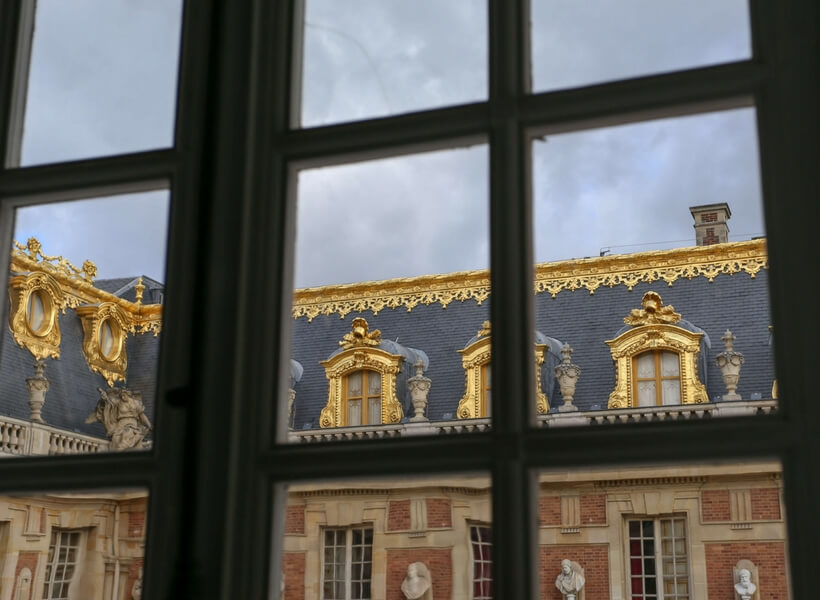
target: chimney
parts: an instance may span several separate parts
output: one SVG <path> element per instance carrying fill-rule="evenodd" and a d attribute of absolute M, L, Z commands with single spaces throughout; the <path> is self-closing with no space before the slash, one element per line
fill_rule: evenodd
<path fill-rule="evenodd" d="M 694 225 L 696 237 L 696 246 L 702 246 L 720 243 L 729 242 L 728 238 L 729 230 L 727 222 L 731 216 L 731 212 L 727 203 L 717 203 L 690 207 L 689 209 L 694 219 Z"/>

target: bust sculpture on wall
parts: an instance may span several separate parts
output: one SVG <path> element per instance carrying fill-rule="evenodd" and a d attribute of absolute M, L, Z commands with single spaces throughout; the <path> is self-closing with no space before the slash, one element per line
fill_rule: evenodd
<path fill-rule="evenodd" d="M 738 581 L 734 586 L 736 592 L 742 600 L 751 600 L 756 591 L 757 587 L 751 580 L 751 574 L 749 570 L 744 568 L 742 568 L 737 571 L 738 575 Z"/>
<path fill-rule="evenodd" d="M 584 585 L 585 581 L 583 568 L 576 562 L 564 558 L 561 562 L 561 570 L 556 579 L 555 584 L 565 600 L 575 600 Z"/>
<path fill-rule="evenodd" d="M 402 592 L 407 600 L 432 600 L 433 596 L 432 591 L 431 579 L 429 570 L 423 562 L 413 562 L 408 565 L 407 574 L 401 585 Z"/>

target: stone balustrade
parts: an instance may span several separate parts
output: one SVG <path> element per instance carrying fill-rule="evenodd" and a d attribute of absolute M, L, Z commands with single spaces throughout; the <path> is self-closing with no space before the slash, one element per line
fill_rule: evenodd
<path fill-rule="evenodd" d="M 777 411 L 778 400 L 755 400 L 667 406 L 552 413 L 538 416 L 537 421 L 539 427 L 593 426 L 626 423 L 695 420 L 740 416 L 764 415 Z M 289 441 L 306 443 L 355 439 L 372 439 L 416 435 L 444 435 L 488 431 L 491 427 L 491 419 L 484 418 L 422 423 L 405 423 L 387 426 L 371 426 L 293 431 L 289 433 Z"/>
<path fill-rule="evenodd" d="M 4 416 L 0 416 L 0 456 L 59 455 L 103 452 L 109 450 L 109 444 L 108 440 L 69 431 L 43 424 Z"/>

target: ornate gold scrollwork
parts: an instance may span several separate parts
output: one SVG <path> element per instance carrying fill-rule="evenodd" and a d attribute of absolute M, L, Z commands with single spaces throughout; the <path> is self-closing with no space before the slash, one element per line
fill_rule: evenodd
<path fill-rule="evenodd" d="M 665 250 L 538 264 L 535 269 L 534 290 L 536 294 L 548 292 L 553 298 L 560 292 L 586 289 L 591 295 L 600 287 L 626 286 L 630 291 L 636 284 L 663 281 L 669 285 L 682 278 L 704 277 L 711 282 L 719 275 L 745 272 L 754 278 L 760 270 L 768 268 L 765 239 Z M 383 309 L 404 307 L 409 311 L 421 304 L 428 305 L 438 303 L 444 308 L 452 302 L 474 300 L 479 305 L 490 296 L 490 284 L 488 271 L 467 271 L 446 274 L 302 289 L 295 291 L 292 312 L 294 318 L 306 317 L 309 321 L 320 315 L 338 315 L 343 318 L 347 313 L 370 311 L 376 314 Z"/>
<path fill-rule="evenodd" d="M 483 418 L 488 414 L 482 387 L 482 368 L 491 362 L 491 326 L 490 321 L 484 321 L 477 335 L 479 339 L 458 352 L 462 355 L 462 365 L 465 371 L 465 392 L 459 402 L 456 413 L 459 419 Z M 547 396 L 542 390 L 541 367 L 544 363 L 547 346 L 543 344 L 535 344 L 536 380 L 536 410 L 538 414 L 545 414 L 549 412 L 549 402 Z"/>
<path fill-rule="evenodd" d="M 82 322 L 84 334 L 83 351 L 87 362 L 91 370 L 103 376 L 111 388 L 118 381 L 124 381 L 127 369 L 126 341 L 127 333 L 134 333 L 134 325 L 126 312 L 116 304 L 109 302 L 105 302 L 99 305 L 81 306 L 75 309 Z"/>
<path fill-rule="evenodd" d="M 49 273 L 35 272 L 30 274 L 11 277 L 9 284 L 9 292 L 11 303 L 9 314 L 9 325 L 13 336 L 18 345 L 27 349 L 38 361 L 47 357 L 59 358 L 61 334 L 59 325 L 58 312 L 65 311 L 66 302 L 65 297 L 57 281 Z"/>
<path fill-rule="evenodd" d="M 379 348 L 380 332 L 376 330 L 369 332 L 367 321 L 362 318 L 355 318 L 352 324 L 352 330 L 339 342 L 343 350 L 329 359 L 320 363 L 325 369 L 329 384 L 327 405 L 321 410 L 319 425 L 323 428 L 346 426 L 346 410 L 343 386 L 344 376 L 359 370 L 367 370 L 379 373 L 381 377 L 381 424 L 391 424 L 400 422 L 404 415 L 396 391 L 396 376 L 400 372 L 403 359 L 402 355 L 395 355 Z"/>
<path fill-rule="evenodd" d="M 698 380 L 697 361 L 700 349 L 700 342 L 703 334 L 692 332 L 672 324 L 680 321 L 680 316 L 671 305 L 663 307 L 661 298 L 657 293 L 650 291 L 644 295 L 641 309 L 635 309 L 623 320 L 634 327 L 616 338 L 606 341 L 616 365 L 616 385 L 609 398 L 608 409 L 637 407 L 633 386 L 633 357 L 648 350 L 668 350 L 680 355 L 680 364 L 681 404 L 705 403 L 709 401 L 704 385 Z"/>

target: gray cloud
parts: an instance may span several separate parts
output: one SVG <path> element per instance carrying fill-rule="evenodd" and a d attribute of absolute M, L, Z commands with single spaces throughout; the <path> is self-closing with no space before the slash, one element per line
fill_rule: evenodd
<path fill-rule="evenodd" d="M 534 146 L 535 236 L 537 261 L 596 255 L 603 246 L 618 252 L 663 247 L 652 243 L 673 240 L 673 246 L 690 244 L 693 237 L 688 205 L 727 201 L 732 208 L 732 234 L 762 233 L 754 110 L 743 110 L 554 136 Z M 488 176 L 486 147 L 478 147 L 305 171 L 299 177 L 296 286 L 307 286 L 487 267 L 488 259 Z M 171 141 L 179 24 L 178 0 L 110 0 L 102 4 L 89 0 L 40 0 L 24 138 L 24 163 L 31 164 L 164 146 Z M 310 126 L 486 99 L 487 92 L 487 3 L 480 0 L 307 0 L 303 121 Z M 533 0 L 533 75 L 536 89 L 550 89 L 744 58 L 750 53 L 746 0 L 697 1 L 635 0 L 580 2 L 572 0 Z M 163 278 L 166 205 L 147 194 L 100 201 L 19 210 L 17 237 L 40 236 L 47 252 L 66 255 L 75 263 L 91 257 L 106 277 L 146 274 Z"/>

